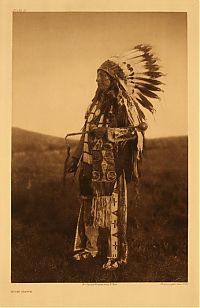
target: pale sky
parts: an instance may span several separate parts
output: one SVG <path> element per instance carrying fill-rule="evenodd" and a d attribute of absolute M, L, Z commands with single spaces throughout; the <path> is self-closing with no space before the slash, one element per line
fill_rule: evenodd
<path fill-rule="evenodd" d="M 87 13 L 15 13 L 13 23 L 13 86 L 12 125 L 18 127 L 42 133 L 64 137 L 66 133 L 79 131 L 83 125 L 85 112 L 94 95 L 96 88 L 96 72 L 101 63 L 111 56 L 116 55 L 128 50 L 140 43 L 152 45 L 161 62 L 162 71 L 166 73 L 164 92 L 161 98 L 161 102 L 156 103 L 157 112 L 154 118 L 147 110 L 149 128 L 146 133 L 147 138 L 187 135 L 187 18 L 186 13 Z"/>

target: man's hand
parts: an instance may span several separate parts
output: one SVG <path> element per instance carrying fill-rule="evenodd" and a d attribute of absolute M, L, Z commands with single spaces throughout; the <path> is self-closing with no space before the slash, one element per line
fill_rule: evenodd
<path fill-rule="evenodd" d="M 105 127 L 99 127 L 92 130 L 92 131 L 95 135 L 97 138 L 102 138 L 106 133 L 107 132 L 107 128 Z"/>

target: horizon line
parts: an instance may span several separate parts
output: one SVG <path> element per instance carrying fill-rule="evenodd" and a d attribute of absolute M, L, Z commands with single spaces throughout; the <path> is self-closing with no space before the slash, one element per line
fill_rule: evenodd
<path fill-rule="evenodd" d="M 16 126 L 11 126 L 12 129 L 18 129 L 26 131 L 32 133 L 30 132 L 34 133 L 47 136 L 52 137 L 64 139 L 65 137 L 65 135 L 63 135 L 63 137 L 58 135 L 50 134 L 37 131 L 31 130 L 24 128 L 23 128 Z M 171 138 L 188 137 L 188 134 L 185 134 L 181 135 L 171 135 L 167 136 L 153 137 L 145 137 L 145 139 L 158 139 Z M 69 138 L 72 140 L 78 140 L 78 138 Z"/>

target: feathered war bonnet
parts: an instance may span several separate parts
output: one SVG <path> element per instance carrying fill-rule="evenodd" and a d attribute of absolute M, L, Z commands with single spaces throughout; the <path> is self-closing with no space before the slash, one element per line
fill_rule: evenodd
<path fill-rule="evenodd" d="M 145 123 L 146 119 L 145 114 L 145 110 L 151 111 L 152 115 L 155 111 L 154 105 L 156 100 L 160 99 L 158 93 L 162 91 L 161 86 L 163 84 L 160 78 L 165 75 L 160 71 L 160 67 L 158 63 L 158 58 L 153 54 L 151 45 L 139 44 L 129 51 L 119 56 L 112 57 L 105 61 L 98 69 L 104 71 L 117 82 L 119 90 L 118 99 L 119 103 L 124 104 L 126 108 L 129 120 L 132 126 L 138 126 L 140 123 L 140 128 L 136 129 L 137 137 L 137 146 L 136 161 L 140 161 L 142 157 L 144 138 L 144 130 L 141 129 L 142 127 L 141 123 Z M 135 170 L 136 178 L 138 174 L 137 170 Z"/>

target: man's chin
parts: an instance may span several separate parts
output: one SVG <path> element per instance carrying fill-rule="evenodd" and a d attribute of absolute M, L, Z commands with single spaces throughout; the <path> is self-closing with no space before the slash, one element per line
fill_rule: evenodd
<path fill-rule="evenodd" d="M 98 90 L 103 91 L 105 91 L 105 88 L 102 86 L 98 86 Z"/>
<path fill-rule="evenodd" d="M 99 85 L 98 90 L 102 92 L 107 92 L 108 90 L 109 89 L 102 86 L 100 86 Z"/>

